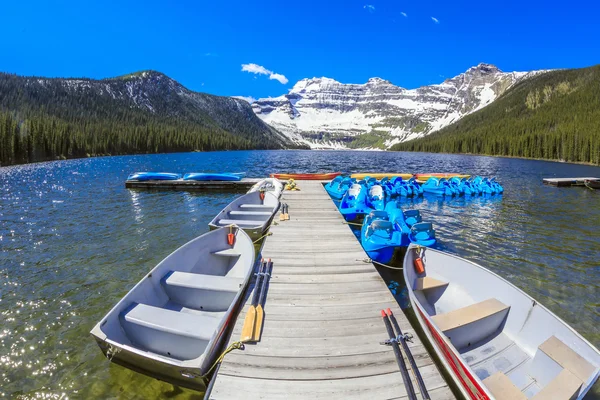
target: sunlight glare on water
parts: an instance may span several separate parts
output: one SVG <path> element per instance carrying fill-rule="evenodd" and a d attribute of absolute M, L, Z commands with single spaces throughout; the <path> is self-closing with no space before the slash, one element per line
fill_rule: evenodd
<path fill-rule="evenodd" d="M 241 152 L 189 153 L 85 159 L 0 168 L 0 395 L 25 399 L 106 398 L 152 398 L 156 397 L 201 398 L 201 394 L 177 388 L 108 363 L 89 334 L 91 328 L 143 275 L 179 246 L 208 230 L 207 222 L 237 195 L 230 193 L 203 193 L 125 190 L 123 181 L 134 171 L 200 172 L 211 171 L 247 172 L 249 177 L 261 177 L 273 172 L 309 172 L 326 171 L 463 172 L 498 178 L 505 188 L 503 197 L 441 199 L 429 197 L 402 202 L 402 207 L 420 209 L 424 219 L 434 223 L 441 248 L 479 263 L 515 283 L 566 321 L 595 345 L 600 346 L 600 193 L 583 188 L 558 188 L 541 185 L 542 177 L 563 176 L 600 176 L 599 167 L 526 160 L 472 156 L 384 152 L 247 151 Z"/>

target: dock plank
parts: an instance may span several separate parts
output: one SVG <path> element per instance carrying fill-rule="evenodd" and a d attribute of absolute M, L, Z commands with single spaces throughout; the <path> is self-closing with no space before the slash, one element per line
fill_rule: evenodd
<path fill-rule="evenodd" d="M 319 182 L 297 181 L 300 191 L 285 192 L 281 201 L 289 206 L 290 221 L 279 221 L 277 217 L 260 255 L 273 261 L 272 277 L 269 283 L 264 310 L 265 316 L 261 341 L 255 344 L 246 344 L 244 350 L 236 350 L 226 355 L 216 376 L 209 399 L 306 399 L 407 399 L 407 394 L 391 347 L 380 343 L 389 337 L 379 311 L 389 307 L 393 310 L 403 331 L 414 335 L 413 342 L 409 344 L 432 399 L 454 399 L 454 396 L 373 264 L 364 260 L 368 258 L 358 241 Z M 244 305 L 235 322 L 229 342 L 238 341 L 253 289 L 251 285 Z M 414 381 L 415 391 L 420 392 Z"/>

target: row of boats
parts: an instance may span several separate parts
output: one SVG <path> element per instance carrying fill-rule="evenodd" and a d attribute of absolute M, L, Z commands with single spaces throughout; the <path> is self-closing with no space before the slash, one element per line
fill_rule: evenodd
<path fill-rule="evenodd" d="M 429 193 L 441 196 L 470 196 L 502 194 L 504 190 L 503 186 L 497 182 L 495 178 L 487 178 L 478 176 L 474 177 L 452 177 L 448 178 L 438 177 L 430 177 L 425 181 L 421 181 L 414 177 L 407 179 L 400 177 L 384 177 L 379 180 L 377 178 L 368 176 L 363 179 L 358 180 L 348 176 L 338 176 L 324 186 L 332 198 L 339 200 L 343 198 L 344 194 L 355 184 L 360 184 L 364 186 L 369 187 L 380 185 L 385 192 L 386 196 L 390 198 L 397 197 L 416 197 L 421 196 L 425 193 Z"/>
<path fill-rule="evenodd" d="M 254 185 L 248 193 L 237 198 L 224 208 L 209 224 L 211 231 L 190 241 L 165 258 L 122 298 L 98 323 L 91 332 L 102 351 L 111 361 L 136 371 L 173 384 L 198 390 L 205 390 L 205 377 L 218 356 L 234 313 L 238 308 L 256 265 L 254 242 L 262 237 L 269 228 L 276 213 L 280 207 L 279 199 L 284 186 L 276 179 L 267 178 Z"/>

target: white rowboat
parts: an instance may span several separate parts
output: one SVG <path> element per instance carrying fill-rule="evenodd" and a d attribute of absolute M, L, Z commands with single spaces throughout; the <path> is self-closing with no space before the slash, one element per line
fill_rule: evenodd
<path fill-rule="evenodd" d="M 233 246 L 228 243 L 229 228 L 216 230 L 205 234 L 187 243 L 168 256 L 153 269 L 119 301 L 116 305 L 91 331 L 104 354 L 112 361 L 138 372 L 181 386 L 204 391 L 203 378 L 219 355 L 226 330 L 248 283 L 255 264 L 255 253 L 252 241 L 242 230 L 235 227 Z"/>
<path fill-rule="evenodd" d="M 574 330 L 538 302 L 504 279 L 479 265 L 456 256 L 432 249 L 410 245 L 404 260 L 404 275 L 411 303 L 426 335 L 446 369 L 467 399 L 494 399 L 503 400 L 548 399 L 559 400 L 582 399 L 600 375 L 600 352 Z M 424 266 L 424 272 L 419 274 L 414 263 L 419 254 Z"/>
<path fill-rule="evenodd" d="M 282 183 L 276 178 L 266 178 L 261 180 L 251 187 L 248 193 L 259 191 L 271 192 L 273 194 L 279 199 L 281 196 L 284 188 Z"/>
<path fill-rule="evenodd" d="M 278 209 L 280 204 L 278 199 L 273 193 L 256 191 L 241 196 L 237 198 L 224 208 L 209 224 L 211 230 L 229 226 L 235 224 L 245 231 L 253 240 L 259 239 L 269 228 L 273 218 Z"/>

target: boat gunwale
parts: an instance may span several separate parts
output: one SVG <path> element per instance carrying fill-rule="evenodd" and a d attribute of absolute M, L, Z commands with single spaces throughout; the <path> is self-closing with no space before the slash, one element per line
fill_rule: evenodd
<path fill-rule="evenodd" d="M 448 347 L 448 348 L 459 361 L 463 360 L 461 355 L 454 345 L 450 342 L 444 339 L 445 335 L 439 328 L 414 294 L 413 286 L 413 282 L 409 282 L 407 275 L 407 260 L 412 250 L 421 246 L 411 244 L 408 248 L 403 261 L 403 274 L 406 284 L 411 304 L 416 305 L 419 311 L 417 317 L 421 323 L 421 327 L 427 336 L 428 339 L 435 349 L 438 356 L 443 362 L 446 369 L 462 392 L 467 398 L 471 397 L 464 390 L 463 386 L 457 379 L 453 370 L 448 363 L 438 347 L 436 340 L 429 334 L 427 326 L 423 326 L 422 316 L 424 316 L 429 325 L 434 328 Z M 567 323 L 537 300 L 504 278 L 492 271 L 472 261 L 453 254 L 435 249 L 427 248 L 427 251 L 433 251 L 443 255 L 452 257 L 462 262 L 465 262 L 489 274 L 505 283 L 535 303 L 535 307 L 540 307 L 554 318 L 585 344 L 588 346 L 600 356 L 600 351 L 584 337 Z M 595 367 L 595 373 L 584 383 L 585 389 L 578 395 L 577 399 L 582 399 L 592 387 L 592 383 L 596 381 L 600 376 L 600 366 L 576 352 L 580 356 Z M 472 376 L 481 386 L 486 393 L 493 399 L 494 397 L 468 364 L 463 364 L 464 367 L 469 370 Z"/>

